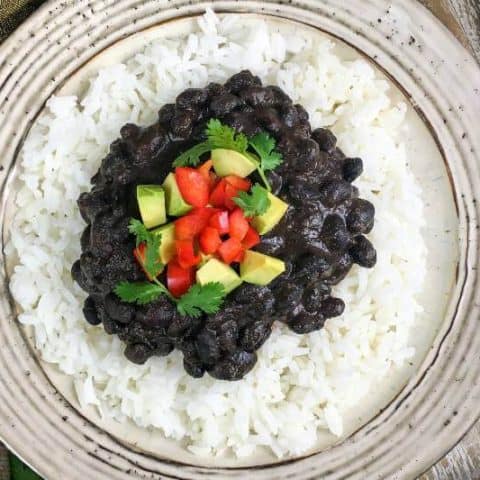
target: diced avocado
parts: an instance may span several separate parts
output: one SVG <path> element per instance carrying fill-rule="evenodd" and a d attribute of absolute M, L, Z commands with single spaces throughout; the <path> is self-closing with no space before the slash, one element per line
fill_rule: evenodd
<path fill-rule="evenodd" d="M 152 231 L 153 234 L 157 235 L 161 235 L 161 241 L 159 249 L 159 253 L 160 261 L 165 265 L 174 257 L 176 253 L 175 242 L 175 226 L 173 222 L 172 222 Z"/>
<path fill-rule="evenodd" d="M 244 178 L 246 177 L 256 170 L 257 165 L 251 157 L 235 151 L 226 149 L 214 149 L 211 153 L 211 157 L 216 174 L 222 177 L 234 175 Z"/>
<path fill-rule="evenodd" d="M 260 235 L 264 235 L 275 227 L 279 222 L 282 218 L 286 212 L 289 205 L 276 196 L 268 192 L 268 197 L 270 201 L 270 205 L 266 212 L 262 215 L 253 218 L 252 225 L 257 231 Z"/>
<path fill-rule="evenodd" d="M 183 198 L 181 194 L 176 181 L 175 175 L 172 171 L 166 178 L 163 184 L 163 187 L 165 191 L 166 199 L 167 214 L 171 216 L 181 216 L 189 212 L 192 208 Z"/>
<path fill-rule="evenodd" d="M 240 272 L 242 280 L 252 284 L 265 286 L 270 283 L 270 282 L 285 271 L 285 264 L 282 260 L 257 252 L 250 250 L 246 251 L 244 260 L 240 265 Z"/>
<path fill-rule="evenodd" d="M 239 286 L 242 282 L 241 278 L 238 275 L 233 269 L 224 263 L 214 258 L 212 258 L 196 272 L 196 276 L 197 282 L 201 285 L 211 282 L 220 282 L 224 287 L 227 294 Z"/>
<path fill-rule="evenodd" d="M 136 191 L 138 204 L 142 220 L 146 228 L 149 229 L 164 224 L 166 221 L 165 193 L 162 187 L 158 185 L 138 185 Z"/>

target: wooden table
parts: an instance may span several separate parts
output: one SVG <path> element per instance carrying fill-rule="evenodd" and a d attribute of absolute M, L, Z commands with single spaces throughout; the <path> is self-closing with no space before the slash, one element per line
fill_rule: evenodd
<path fill-rule="evenodd" d="M 419 0 L 425 5 L 437 16 L 476 57 L 480 64 L 480 0 Z M 480 421 L 474 427 L 454 449 L 427 472 L 418 480 L 480 480 Z M 0 443 L 0 480 L 9 480 L 6 451 Z M 34 0 L 31 4 L 40 4 L 43 0 Z"/>

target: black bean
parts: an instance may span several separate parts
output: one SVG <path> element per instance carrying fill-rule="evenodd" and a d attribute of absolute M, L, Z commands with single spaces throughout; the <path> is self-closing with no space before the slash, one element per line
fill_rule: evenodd
<path fill-rule="evenodd" d="M 138 136 L 140 132 L 140 128 L 136 125 L 135 124 L 127 123 L 121 128 L 120 133 L 121 137 L 125 140 L 129 140 L 136 139 Z"/>
<path fill-rule="evenodd" d="M 273 108 L 259 108 L 255 112 L 260 123 L 264 128 L 275 134 L 279 133 L 282 129 L 284 125 L 279 115 L 277 110 Z"/>
<path fill-rule="evenodd" d="M 346 249 L 350 239 L 350 236 L 348 232 L 344 221 L 342 217 L 338 215 L 328 215 L 325 219 L 321 232 L 321 237 L 329 249 L 331 251 L 338 252 Z"/>
<path fill-rule="evenodd" d="M 164 104 L 166 105 L 162 106 L 158 113 L 158 119 L 160 123 L 165 124 L 169 124 L 173 118 L 175 113 L 175 104 Z"/>
<path fill-rule="evenodd" d="M 363 162 L 361 158 L 345 158 L 343 166 L 343 176 L 346 181 L 352 182 L 358 178 L 363 172 Z"/>
<path fill-rule="evenodd" d="M 152 352 L 147 345 L 143 344 L 130 344 L 126 346 L 124 354 L 127 359 L 136 364 L 140 365 L 145 363 L 152 354 Z"/>
<path fill-rule="evenodd" d="M 198 356 L 204 365 L 213 365 L 220 357 L 220 348 L 218 340 L 215 331 L 208 329 L 203 329 L 197 336 L 195 342 Z"/>
<path fill-rule="evenodd" d="M 293 331 L 298 334 L 306 334 L 318 330 L 323 327 L 325 320 L 321 315 L 317 314 L 311 314 L 306 312 L 302 312 L 293 318 L 288 324 L 289 328 Z"/>
<path fill-rule="evenodd" d="M 95 303 L 92 297 L 87 297 L 87 298 L 84 303 L 83 309 L 83 313 L 88 323 L 92 325 L 97 325 L 101 323 L 101 319 L 98 317 L 96 308 Z"/>
<path fill-rule="evenodd" d="M 216 117 L 222 117 L 233 111 L 235 109 L 242 104 L 242 100 L 237 96 L 230 93 L 225 93 L 211 99 L 210 108 Z"/>
<path fill-rule="evenodd" d="M 330 288 L 320 281 L 313 285 L 313 286 L 306 289 L 303 294 L 302 302 L 306 311 L 310 313 L 314 313 L 318 311 L 321 305 L 322 300 L 330 293 Z"/>
<path fill-rule="evenodd" d="M 217 330 L 217 335 L 220 349 L 224 352 L 232 352 L 236 349 L 238 336 L 238 325 L 236 321 L 230 320 L 220 325 Z"/>
<path fill-rule="evenodd" d="M 330 297 L 322 301 L 320 306 L 321 312 L 325 318 L 330 318 L 337 317 L 343 314 L 345 307 L 344 301 L 338 298 Z"/>
<path fill-rule="evenodd" d="M 260 348 L 265 342 L 271 334 L 271 323 L 267 322 L 263 319 L 260 319 L 244 328 L 240 335 L 239 344 L 242 349 L 249 352 L 253 352 Z"/>
<path fill-rule="evenodd" d="M 371 202 L 358 198 L 353 200 L 346 219 L 347 226 L 350 232 L 357 234 L 364 234 L 369 233 L 372 229 L 374 224 L 375 208 Z"/>
<path fill-rule="evenodd" d="M 249 105 L 253 107 L 262 106 L 269 106 L 273 105 L 274 101 L 274 93 L 260 86 L 253 85 L 244 89 L 240 93 L 240 98 L 244 101 Z"/>
<path fill-rule="evenodd" d="M 193 127 L 194 123 L 198 116 L 198 112 L 193 109 L 189 109 L 181 110 L 176 109 L 174 116 L 171 123 L 172 132 L 178 137 L 184 139 L 189 137 L 192 132 Z"/>
<path fill-rule="evenodd" d="M 205 372 L 205 368 L 198 359 L 198 361 L 193 361 L 184 359 L 183 365 L 185 370 L 191 377 L 196 378 L 202 378 Z"/>
<path fill-rule="evenodd" d="M 242 379 L 253 367 L 256 363 L 257 357 L 255 353 L 246 352 L 241 350 L 239 350 L 223 358 L 212 368 L 208 370 L 209 374 L 213 377 L 222 380 L 228 380 L 233 381 Z"/>
<path fill-rule="evenodd" d="M 237 93 L 241 90 L 249 86 L 254 85 L 261 85 L 261 81 L 258 77 L 253 75 L 249 70 L 244 70 L 232 76 L 225 84 L 225 88 L 233 93 Z"/>
<path fill-rule="evenodd" d="M 322 128 L 316 128 L 312 133 L 313 138 L 318 144 L 321 150 L 326 152 L 330 152 L 336 147 L 337 141 L 336 137 L 330 130 Z"/>
<path fill-rule="evenodd" d="M 321 186 L 320 191 L 320 197 L 323 204 L 327 207 L 334 207 L 342 203 L 351 198 L 352 190 L 351 186 L 348 182 L 340 180 L 332 180 L 326 182 Z"/>
<path fill-rule="evenodd" d="M 354 262 L 363 267 L 368 268 L 372 268 L 375 266 L 377 258 L 376 250 L 371 243 L 366 237 L 361 235 L 353 238 L 353 244 L 350 248 L 350 254 Z"/>
<path fill-rule="evenodd" d="M 185 90 L 177 96 L 176 101 L 177 106 L 181 109 L 188 109 L 192 107 L 200 106 L 206 102 L 208 98 L 208 91 L 205 89 L 194 88 L 190 88 Z"/>
<path fill-rule="evenodd" d="M 133 305 L 122 302 L 115 294 L 109 294 L 104 300 L 105 308 L 108 315 L 113 319 L 121 323 L 129 323 L 135 315 L 135 308 Z"/>

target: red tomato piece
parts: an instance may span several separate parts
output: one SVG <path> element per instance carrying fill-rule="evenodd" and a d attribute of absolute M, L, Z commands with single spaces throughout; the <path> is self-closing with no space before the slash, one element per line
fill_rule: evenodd
<path fill-rule="evenodd" d="M 218 253 L 224 262 L 228 264 L 232 263 L 243 250 L 243 246 L 239 240 L 235 238 L 230 238 L 222 243 L 218 250 Z"/>
<path fill-rule="evenodd" d="M 226 183 L 225 190 L 225 195 L 224 204 L 227 209 L 231 211 L 238 207 L 236 204 L 233 200 L 233 198 L 237 197 L 240 190 L 228 183 Z"/>
<path fill-rule="evenodd" d="M 225 206 L 225 189 L 227 184 L 225 180 L 221 179 L 213 189 L 210 195 L 209 203 L 215 207 L 221 208 Z"/>
<path fill-rule="evenodd" d="M 195 207 L 204 207 L 208 204 L 209 194 L 209 180 L 200 172 L 197 169 L 188 167 L 177 167 L 175 171 L 175 177 L 181 194 L 184 200 L 189 204 Z"/>
<path fill-rule="evenodd" d="M 238 177 L 240 176 L 233 175 L 232 175 L 224 177 L 225 181 L 237 190 L 244 191 L 246 192 L 250 190 L 251 186 L 251 182 L 249 179 Z"/>
<path fill-rule="evenodd" d="M 212 227 L 207 226 L 201 233 L 199 238 L 199 242 L 201 250 L 206 254 L 212 254 L 216 252 L 222 243 L 218 230 Z"/>
<path fill-rule="evenodd" d="M 256 230 L 253 227 L 249 227 L 249 228 L 245 236 L 242 241 L 243 247 L 247 250 L 252 248 L 260 243 L 260 236 Z"/>
<path fill-rule="evenodd" d="M 218 210 L 208 207 L 204 207 L 200 208 L 196 208 L 182 217 L 181 217 L 174 221 L 175 227 L 175 238 L 181 240 L 191 240 L 201 232 L 207 225 L 210 219 Z"/>
<path fill-rule="evenodd" d="M 212 160 L 208 160 L 199 167 L 197 168 L 198 170 L 207 181 L 209 186 L 209 190 L 213 189 L 216 183 L 217 179 L 217 177 L 214 172 L 211 171 L 213 164 Z"/>
<path fill-rule="evenodd" d="M 209 225 L 217 230 L 220 235 L 224 235 L 229 233 L 229 215 L 228 211 L 224 210 L 216 213 L 211 217 L 209 221 Z"/>
<path fill-rule="evenodd" d="M 243 262 L 245 255 L 245 250 L 243 250 L 233 259 L 233 263 L 239 263 Z"/>
<path fill-rule="evenodd" d="M 185 269 L 195 266 L 199 264 L 201 260 L 201 256 L 195 254 L 195 252 L 193 240 L 176 240 L 175 244 L 176 248 L 177 256 L 177 260 L 180 266 Z"/>
<path fill-rule="evenodd" d="M 236 208 L 229 216 L 229 231 L 230 237 L 235 238 L 242 241 L 246 235 L 249 229 L 249 223 L 245 217 L 243 212 L 240 208 Z"/>
<path fill-rule="evenodd" d="M 145 264 L 146 252 L 147 248 L 145 243 L 141 243 L 138 247 L 136 247 L 133 251 L 134 256 L 142 269 L 149 280 L 151 281 L 153 280 L 151 276 L 149 275 L 145 269 L 144 264 Z"/>
<path fill-rule="evenodd" d="M 168 263 L 167 268 L 167 287 L 173 296 L 178 297 L 182 295 L 188 291 L 190 287 L 194 284 L 195 280 L 195 272 L 194 268 L 189 268 L 185 269 L 181 267 L 175 258 Z"/>

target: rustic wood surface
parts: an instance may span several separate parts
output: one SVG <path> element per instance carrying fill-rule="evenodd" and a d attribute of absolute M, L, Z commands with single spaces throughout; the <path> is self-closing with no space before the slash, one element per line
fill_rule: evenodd
<path fill-rule="evenodd" d="M 480 63 L 480 0 L 419 0 L 426 6 L 439 18 L 476 57 Z M 417 480 L 480 480 L 480 421 L 473 428 L 457 446 L 433 467 Z M 9 480 L 6 450 L 0 443 L 0 480 Z M 0 0 L 0 9 L 4 8 L 2 2 L 9 3 L 13 0 Z M 41 0 L 34 0 L 41 4 Z"/>

